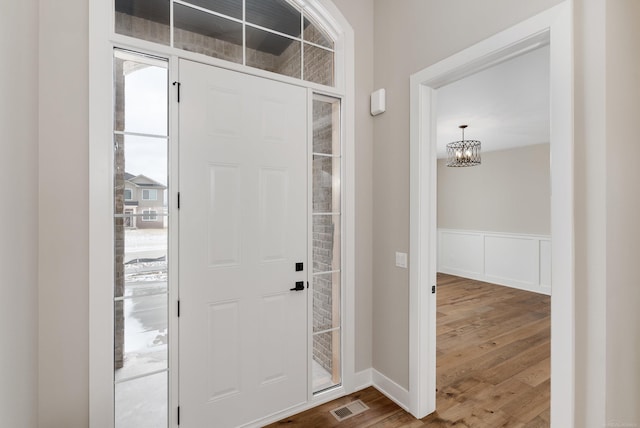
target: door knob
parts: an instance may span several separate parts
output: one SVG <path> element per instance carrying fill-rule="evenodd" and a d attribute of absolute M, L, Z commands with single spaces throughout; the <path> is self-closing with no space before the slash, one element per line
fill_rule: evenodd
<path fill-rule="evenodd" d="M 302 291 L 306 288 L 304 286 L 304 281 L 298 281 L 294 284 L 296 285 L 295 288 L 292 288 L 289 290 L 294 291 Z"/>

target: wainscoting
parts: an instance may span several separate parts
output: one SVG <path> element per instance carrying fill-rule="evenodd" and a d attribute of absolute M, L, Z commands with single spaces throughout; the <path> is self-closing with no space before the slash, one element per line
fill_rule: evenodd
<path fill-rule="evenodd" d="M 529 235 L 462 230 L 446 229 L 438 229 L 438 250 L 437 267 L 439 272 L 501 285 L 551 295 L 551 237 L 542 235 Z"/>

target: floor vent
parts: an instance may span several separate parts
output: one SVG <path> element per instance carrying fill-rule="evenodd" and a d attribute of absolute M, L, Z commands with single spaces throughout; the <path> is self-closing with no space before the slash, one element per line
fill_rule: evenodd
<path fill-rule="evenodd" d="M 343 421 L 353 416 L 360 414 L 369 409 L 361 400 L 357 400 L 348 404 L 335 409 L 329 412 L 340 422 Z"/>

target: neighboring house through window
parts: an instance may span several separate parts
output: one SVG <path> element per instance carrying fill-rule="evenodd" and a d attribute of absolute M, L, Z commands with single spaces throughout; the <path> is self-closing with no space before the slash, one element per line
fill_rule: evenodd
<path fill-rule="evenodd" d="M 142 199 L 145 200 L 157 200 L 157 190 L 153 189 L 143 189 L 142 194 Z"/>
<path fill-rule="evenodd" d="M 153 210 L 143 210 L 143 215 L 142 220 L 145 221 L 157 221 L 158 219 L 157 215 L 157 211 Z"/>

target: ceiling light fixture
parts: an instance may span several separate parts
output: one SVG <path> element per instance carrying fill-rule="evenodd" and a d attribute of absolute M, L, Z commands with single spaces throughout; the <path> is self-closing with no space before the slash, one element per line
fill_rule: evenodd
<path fill-rule="evenodd" d="M 459 127 L 462 131 L 462 140 L 453 142 L 447 144 L 447 160 L 446 167 L 466 167 L 480 165 L 481 163 L 481 156 L 480 152 L 481 146 L 481 142 L 477 140 L 464 140 L 464 131 L 469 125 L 460 125 Z"/>

